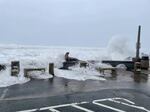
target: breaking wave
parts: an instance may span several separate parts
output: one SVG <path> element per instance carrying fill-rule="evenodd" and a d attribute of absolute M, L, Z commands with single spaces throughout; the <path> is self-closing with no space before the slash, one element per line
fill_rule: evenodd
<path fill-rule="evenodd" d="M 99 75 L 102 75 L 97 72 L 97 71 L 90 68 L 84 69 L 78 67 L 72 68 L 72 71 L 66 71 L 58 69 L 62 66 L 62 62 L 64 62 L 64 54 L 69 51 L 71 56 L 75 57 L 81 60 L 90 61 L 95 60 L 93 61 L 102 62 L 100 61 L 105 59 L 114 60 L 123 60 L 128 57 L 130 56 L 134 56 L 134 52 L 130 47 L 129 42 L 126 38 L 114 37 L 109 41 L 107 48 L 94 48 L 74 47 L 49 47 L 35 46 L 31 46 L 5 45 L 0 45 L 0 57 L 1 61 L 0 62 L 1 64 L 5 64 L 7 68 L 5 71 L 1 71 L 0 74 L 0 87 L 3 87 L 12 85 L 17 84 L 24 83 L 30 80 L 30 79 L 24 77 L 23 69 L 25 68 L 36 67 L 44 67 L 48 69 L 48 64 L 52 61 L 55 65 L 55 72 L 57 77 L 63 77 L 68 79 L 81 80 L 93 79 L 94 80 L 105 80 L 104 78 L 100 78 Z M 10 65 L 11 61 L 16 61 L 20 61 L 21 69 L 21 71 L 18 77 L 14 77 L 10 76 Z M 35 78 L 40 79 L 52 78 L 48 75 L 48 71 L 47 69 L 46 73 L 39 73 L 35 72 L 34 74 L 32 71 L 31 75 Z M 94 66 L 108 66 L 101 63 L 98 64 Z"/>

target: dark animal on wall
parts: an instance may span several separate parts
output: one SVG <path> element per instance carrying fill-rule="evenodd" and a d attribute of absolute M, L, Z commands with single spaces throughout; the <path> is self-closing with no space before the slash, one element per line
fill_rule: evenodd
<path fill-rule="evenodd" d="M 6 68 L 6 66 L 4 65 L 0 65 L 0 71 L 7 69 Z"/>

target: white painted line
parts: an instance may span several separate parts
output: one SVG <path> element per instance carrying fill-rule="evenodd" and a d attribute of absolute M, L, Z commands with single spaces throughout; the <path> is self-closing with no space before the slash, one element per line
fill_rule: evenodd
<path fill-rule="evenodd" d="M 45 110 L 50 109 L 54 108 L 52 109 L 57 108 L 63 107 L 72 106 L 73 104 L 78 105 L 76 104 L 81 104 L 90 103 L 88 102 L 79 102 L 81 103 L 77 103 L 65 104 L 53 106 L 40 108 L 40 110 Z"/>
<path fill-rule="evenodd" d="M 92 102 L 97 102 L 108 101 L 109 99 L 113 99 L 111 98 L 107 98 L 105 99 L 101 99 L 95 100 Z"/>
<path fill-rule="evenodd" d="M 78 109 L 82 110 L 86 112 L 95 112 L 93 111 L 80 106 L 73 104 L 71 106 Z"/>
<path fill-rule="evenodd" d="M 114 108 L 110 106 L 105 105 L 100 103 L 98 103 L 94 101 L 93 100 L 93 104 L 107 108 L 118 112 L 127 112 L 116 108 Z"/>
<path fill-rule="evenodd" d="M 131 104 L 135 104 L 135 103 L 127 99 L 123 98 L 115 97 L 117 98 L 109 98 L 103 99 L 93 100 L 96 102 L 109 101 L 119 100 L 123 100 Z"/>
<path fill-rule="evenodd" d="M 45 110 L 57 108 L 69 106 L 71 106 L 71 104 L 64 104 L 60 105 L 52 106 L 40 108 L 40 110 Z"/>
<path fill-rule="evenodd" d="M 122 102 L 113 100 L 111 101 L 117 103 L 121 104 L 134 108 L 148 112 L 150 112 L 150 110 L 147 109 L 143 107 L 134 105 L 132 105 Z"/>
<path fill-rule="evenodd" d="M 29 110 L 17 111 L 18 112 L 34 112 L 38 110 L 39 109 L 32 109 L 30 110 Z"/>
<path fill-rule="evenodd" d="M 52 112 L 61 112 L 57 110 L 55 110 L 57 109 L 50 108 L 49 110 Z"/>
<path fill-rule="evenodd" d="M 4 99 L 6 95 L 6 94 L 8 91 L 8 89 L 5 89 L 2 94 L 0 98 L 0 99 Z"/>
<path fill-rule="evenodd" d="M 92 103 L 99 106 L 110 109 L 111 110 L 113 110 L 119 112 L 126 112 L 126 111 L 112 107 L 101 103 L 101 102 L 106 101 L 107 101 L 120 104 L 131 107 L 132 108 L 134 108 L 148 112 L 150 112 L 150 110 L 149 110 L 145 108 L 140 106 L 136 106 L 135 103 L 129 100 L 124 98 L 120 98 L 116 97 L 117 98 L 109 98 L 103 99 L 93 100 Z M 78 105 L 82 104 L 86 104 L 90 102 L 79 102 L 81 103 L 76 103 L 64 104 L 52 106 L 40 108 L 28 110 L 18 111 L 19 112 L 36 112 L 38 110 L 48 110 L 54 112 L 60 112 L 60 111 L 56 109 L 58 108 L 71 106 L 77 109 L 79 109 L 86 112 L 95 112 L 92 110 L 88 109 Z M 8 90 L 4 90 L 2 95 L 1 98 L 4 98 Z M 117 100 L 123 100 L 127 102 L 119 101 Z"/>
<path fill-rule="evenodd" d="M 129 107 L 135 108 L 140 110 L 142 110 L 147 112 L 150 112 L 150 110 L 146 109 L 147 108 L 141 107 L 141 106 L 136 106 L 135 103 L 129 100 L 124 98 L 106 98 L 106 99 L 99 99 L 99 100 L 95 100 L 93 101 L 93 104 L 99 105 L 99 106 L 102 106 L 107 108 L 109 108 L 114 110 L 115 109 L 115 111 L 117 111 L 120 112 L 120 109 L 117 109 L 110 106 L 105 105 L 98 102 L 103 102 L 103 101 L 111 101 L 111 102 L 118 103 L 118 104 L 123 104 L 123 105 L 129 106 Z M 119 99 L 119 100 L 123 100 L 125 101 L 128 102 L 128 103 L 124 103 L 125 102 L 117 101 Z M 122 109 L 121 111 L 123 111 Z M 129 104 L 128 104 L 129 103 Z"/>
<path fill-rule="evenodd" d="M 111 98 L 114 100 L 123 100 L 129 103 L 134 105 L 135 103 L 127 99 L 123 98 Z"/>

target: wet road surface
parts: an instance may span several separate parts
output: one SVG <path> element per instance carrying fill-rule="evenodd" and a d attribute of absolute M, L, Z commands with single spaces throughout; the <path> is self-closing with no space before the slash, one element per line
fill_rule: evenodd
<path fill-rule="evenodd" d="M 140 76 L 138 75 L 134 75 L 130 72 L 118 71 L 117 76 L 113 77 L 107 75 L 104 77 L 108 80 L 104 81 L 100 81 L 92 80 L 82 81 L 70 80 L 62 78 L 54 77 L 53 79 L 41 80 L 32 80 L 27 83 L 19 85 L 15 85 L 8 87 L 4 88 L 0 88 L 0 112 L 14 112 L 18 111 L 27 112 L 71 112 L 69 111 L 76 112 L 146 112 L 150 111 L 150 87 L 149 76 L 144 75 Z"/>

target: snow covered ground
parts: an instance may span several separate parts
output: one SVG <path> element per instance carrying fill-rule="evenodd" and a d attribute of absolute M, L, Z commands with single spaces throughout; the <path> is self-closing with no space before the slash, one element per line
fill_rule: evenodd
<path fill-rule="evenodd" d="M 0 87 L 4 87 L 16 84 L 21 84 L 29 81 L 30 79 L 25 78 L 23 73 L 23 69 L 25 68 L 32 67 L 46 67 L 47 69 L 46 73 L 40 73 L 34 72 L 36 73 L 31 73 L 34 78 L 42 79 L 51 78 L 52 76 L 48 74 L 48 64 L 52 61 L 55 65 L 55 75 L 58 77 L 63 77 L 68 79 L 81 80 L 85 80 L 89 79 L 96 80 L 106 80 L 103 78 L 98 76 L 102 75 L 98 73 L 93 67 L 94 66 L 99 66 L 104 67 L 102 66 L 107 66 L 100 63 L 98 63 L 95 65 L 93 65 L 88 68 L 80 68 L 77 64 L 77 66 L 70 68 L 73 69 L 69 71 L 57 69 L 62 66 L 62 62 L 64 62 L 64 55 L 66 52 L 70 52 L 70 56 L 78 58 L 78 59 L 87 61 L 88 60 L 93 60 L 100 61 L 104 59 L 108 59 L 123 60 L 130 56 L 134 56 L 134 52 L 128 48 L 128 43 L 129 42 L 124 39 L 117 39 L 117 38 L 111 40 L 106 48 L 94 48 L 74 47 L 59 47 L 39 46 L 33 46 L 13 45 L 0 45 L 0 63 L 2 64 L 6 64 L 7 68 L 5 71 L 1 71 L 0 74 Z M 19 77 L 14 77 L 10 76 L 10 67 L 11 61 L 20 61 L 21 69 L 21 73 L 20 71 Z"/>

